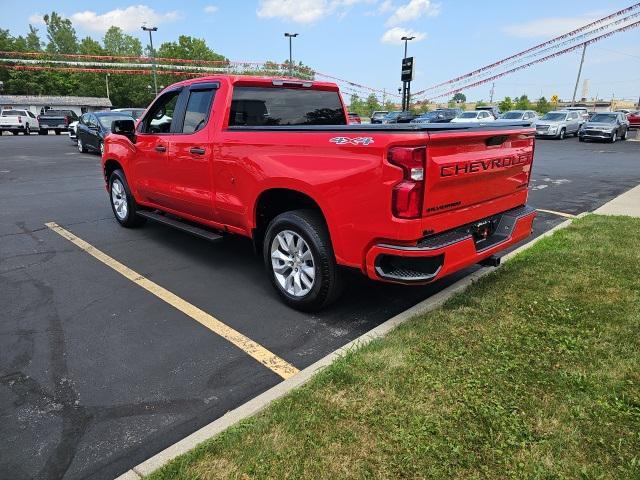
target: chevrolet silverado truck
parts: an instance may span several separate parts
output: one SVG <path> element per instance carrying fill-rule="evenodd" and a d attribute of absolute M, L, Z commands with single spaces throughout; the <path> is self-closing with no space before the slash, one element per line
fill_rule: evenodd
<path fill-rule="evenodd" d="M 29 135 L 33 131 L 38 131 L 39 127 L 39 123 L 37 118 L 33 113 L 28 110 L 20 109 L 4 109 L 0 114 L 0 136 L 3 131 L 9 131 L 16 135 L 21 132 L 25 135 Z"/>
<path fill-rule="evenodd" d="M 48 110 L 38 117 L 40 126 L 39 130 L 39 134 L 44 135 L 48 134 L 48 130 L 54 130 L 55 134 L 59 135 L 63 132 L 68 132 L 70 123 L 78 120 L 79 118 L 73 110 Z"/>
<path fill-rule="evenodd" d="M 372 280 L 405 284 L 425 284 L 477 263 L 494 264 L 500 259 L 495 254 L 530 236 L 536 211 L 526 204 L 534 151 L 535 131 L 528 123 L 450 124 L 348 125 L 348 114 L 336 84 L 288 79 L 241 76 L 213 76 L 184 81 L 165 88 L 135 125 L 133 120 L 117 120 L 105 141 L 101 167 L 115 218 L 123 227 L 136 227 L 151 219 L 213 241 L 231 233 L 251 238 L 275 289 L 287 304 L 303 311 L 315 311 L 328 305 L 339 296 L 346 268 L 357 269 Z"/>

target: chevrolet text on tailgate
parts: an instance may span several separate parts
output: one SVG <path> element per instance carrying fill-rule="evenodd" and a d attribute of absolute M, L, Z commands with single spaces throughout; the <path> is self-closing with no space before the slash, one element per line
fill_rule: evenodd
<path fill-rule="evenodd" d="M 530 235 L 536 211 L 526 205 L 534 148 L 534 131 L 528 123 L 348 125 L 347 113 L 336 85 L 329 83 L 243 76 L 214 76 L 185 81 L 166 88 L 147 110 L 137 125 L 131 120 L 116 121 L 106 141 L 101 163 L 115 218 L 124 227 L 137 227 L 149 218 L 214 241 L 226 233 L 249 236 L 262 256 L 273 286 L 289 306 L 310 312 L 328 305 L 340 294 L 344 268 L 356 268 L 373 280 L 407 284 L 425 284 L 477 263 L 495 263 L 494 255 Z"/>

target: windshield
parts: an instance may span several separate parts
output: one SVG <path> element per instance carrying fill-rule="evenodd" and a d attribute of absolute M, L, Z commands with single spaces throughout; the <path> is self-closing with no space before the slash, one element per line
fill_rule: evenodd
<path fill-rule="evenodd" d="M 609 123 L 614 123 L 616 119 L 616 115 L 608 114 L 596 114 L 589 120 L 590 122 Z"/>
<path fill-rule="evenodd" d="M 386 113 L 386 118 L 393 119 L 391 118 L 395 118 L 401 115 L 402 112 L 398 111 L 399 112 L 391 112 L 387 114 Z"/>
<path fill-rule="evenodd" d="M 501 119 L 521 119 L 523 116 L 523 112 L 508 112 L 500 116 Z"/>
<path fill-rule="evenodd" d="M 124 114 L 120 115 L 111 115 L 97 116 L 99 122 L 106 130 L 111 131 L 111 128 L 114 121 L 119 120 L 131 120 L 132 116 Z"/>
<path fill-rule="evenodd" d="M 556 121 L 565 120 L 566 116 L 566 114 L 564 113 L 552 112 L 545 114 L 542 120 L 549 120 Z"/>
<path fill-rule="evenodd" d="M 476 118 L 478 114 L 478 112 L 465 112 L 461 114 L 460 114 L 458 118 Z"/>

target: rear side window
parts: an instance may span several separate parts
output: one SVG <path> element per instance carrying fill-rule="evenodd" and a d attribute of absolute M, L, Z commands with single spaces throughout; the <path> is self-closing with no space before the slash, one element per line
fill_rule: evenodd
<path fill-rule="evenodd" d="M 24 115 L 24 113 L 23 111 L 13 110 L 6 110 L 2 112 L 2 116 L 15 116 Z"/>
<path fill-rule="evenodd" d="M 197 90 L 189 92 L 189 98 L 187 104 L 182 132 L 184 133 L 193 133 L 199 131 L 206 125 L 210 110 L 214 92 L 213 88 L 206 90 Z"/>
<path fill-rule="evenodd" d="M 259 87 L 235 87 L 230 112 L 229 126 L 285 126 L 308 125 L 346 125 L 347 123 L 338 93 L 334 91 L 327 91 L 303 89 Z"/>

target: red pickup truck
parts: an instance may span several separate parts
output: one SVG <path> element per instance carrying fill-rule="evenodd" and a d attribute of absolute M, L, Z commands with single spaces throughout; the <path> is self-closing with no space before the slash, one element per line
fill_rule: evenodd
<path fill-rule="evenodd" d="M 116 220 L 124 227 L 135 227 L 150 219 L 214 240 L 226 233 L 250 236 L 263 259 L 272 283 L 286 303 L 300 310 L 315 311 L 327 305 L 340 294 L 344 268 L 355 268 L 373 280 L 406 284 L 425 284 L 473 264 L 496 262 L 494 254 L 530 236 L 535 210 L 526 205 L 533 158 L 535 130 L 525 123 L 349 125 L 345 107 L 336 84 L 288 79 L 223 75 L 183 81 L 166 88 L 155 100 L 135 126 L 133 120 L 117 120 L 105 142 L 102 163 L 106 186 Z"/>

